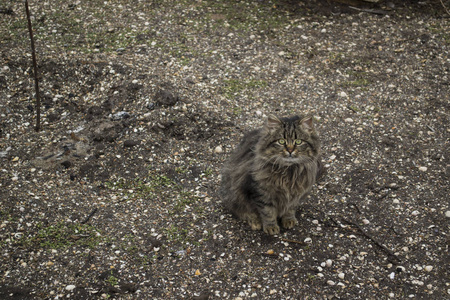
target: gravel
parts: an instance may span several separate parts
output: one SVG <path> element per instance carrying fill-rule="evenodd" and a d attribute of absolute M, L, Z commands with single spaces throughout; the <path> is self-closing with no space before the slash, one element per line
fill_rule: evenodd
<path fill-rule="evenodd" d="M 444 299 L 449 297 L 448 241 L 449 219 L 449 125 L 450 20 L 440 1 L 381 1 L 371 4 L 359 0 L 357 10 L 336 1 L 115 1 L 34 1 L 30 2 L 41 81 L 42 131 L 35 132 L 34 86 L 26 22 L 21 1 L 6 1 L 0 5 L 0 179 L 0 298 L 5 299 L 333 299 L 401 298 Z M 223 209 L 217 195 L 221 165 L 246 132 L 263 124 L 266 117 L 272 113 L 283 116 L 298 114 L 314 116 L 323 144 L 323 159 L 328 171 L 297 212 L 299 225 L 274 237 L 254 232 Z"/>

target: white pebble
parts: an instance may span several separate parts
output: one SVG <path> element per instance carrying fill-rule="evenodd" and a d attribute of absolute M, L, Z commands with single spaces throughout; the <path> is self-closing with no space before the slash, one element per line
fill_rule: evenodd
<path fill-rule="evenodd" d="M 395 294 L 393 293 L 389 293 L 389 297 L 391 298 L 394 298 L 395 296 Z"/>
<path fill-rule="evenodd" d="M 364 219 L 362 220 L 363 224 L 365 224 L 366 225 L 370 223 L 370 221 L 366 219 Z"/>
<path fill-rule="evenodd" d="M 68 285 L 64 288 L 68 291 L 71 291 L 75 289 L 77 287 L 74 285 Z"/>
<path fill-rule="evenodd" d="M 347 123 L 353 123 L 353 119 L 351 118 L 346 118 L 344 121 Z"/>
<path fill-rule="evenodd" d="M 431 272 L 433 270 L 433 266 L 429 265 L 427 267 L 426 265 L 424 269 L 426 270 L 424 271 Z"/>
<path fill-rule="evenodd" d="M 424 172 L 427 171 L 427 167 L 423 166 L 418 168 L 420 169 L 419 170 Z"/>
<path fill-rule="evenodd" d="M 223 153 L 223 150 L 221 146 L 217 146 L 214 150 L 215 153 L 218 154 Z"/>
<path fill-rule="evenodd" d="M 414 217 L 415 216 L 420 215 L 418 214 L 420 213 L 416 210 L 411 213 Z"/>
<path fill-rule="evenodd" d="M 341 272 L 341 273 L 338 274 L 338 277 L 343 280 L 345 278 L 345 274 Z"/>
<path fill-rule="evenodd" d="M 401 202 L 397 199 L 394 199 L 393 202 L 393 204 L 398 204 Z"/>
<path fill-rule="evenodd" d="M 333 286 L 335 285 L 335 282 L 331 280 L 328 280 L 327 283 L 328 285 Z"/>
<path fill-rule="evenodd" d="M 450 211 L 446 211 L 445 214 L 446 217 L 449 218 L 450 218 Z"/>
<path fill-rule="evenodd" d="M 339 94 L 339 96 L 344 98 L 348 97 L 347 93 L 346 93 L 343 91 L 342 90 Z"/>
<path fill-rule="evenodd" d="M 327 267 L 331 267 L 333 263 L 334 262 L 330 259 L 327 259 L 326 261 L 326 265 Z"/>
<path fill-rule="evenodd" d="M 312 239 L 308 237 L 309 238 L 307 238 L 303 241 L 306 243 L 311 243 L 312 241 Z"/>

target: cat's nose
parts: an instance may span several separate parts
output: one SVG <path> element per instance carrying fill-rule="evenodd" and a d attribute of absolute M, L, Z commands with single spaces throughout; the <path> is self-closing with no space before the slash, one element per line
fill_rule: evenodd
<path fill-rule="evenodd" d="M 287 148 L 287 151 L 291 154 L 294 150 L 294 146 L 293 145 L 289 145 L 285 148 Z"/>

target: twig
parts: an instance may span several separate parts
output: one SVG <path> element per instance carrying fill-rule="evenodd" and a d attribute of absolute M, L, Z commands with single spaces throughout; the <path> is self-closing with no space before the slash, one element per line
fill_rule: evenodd
<path fill-rule="evenodd" d="M 347 206 L 350 207 L 354 207 L 359 214 L 362 214 L 358 206 L 354 203 L 348 203 Z"/>
<path fill-rule="evenodd" d="M 347 224 L 355 226 L 360 232 L 363 235 L 368 239 L 370 240 L 376 245 L 384 251 L 388 256 L 394 260 L 396 260 L 392 262 L 396 263 L 400 263 L 401 261 L 402 260 L 385 246 L 379 242 L 370 235 L 363 230 L 359 225 L 355 223 L 343 218 L 342 220 Z"/>
<path fill-rule="evenodd" d="M 383 15 L 389 14 L 390 12 L 385 10 L 379 9 L 372 9 L 358 8 L 353 6 L 349 6 L 350 9 L 356 10 L 362 12 L 370 13 L 374 14 Z"/>
<path fill-rule="evenodd" d="M 36 55 L 34 41 L 32 28 L 30 15 L 28 3 L 28 0 L 25 0 L 25 4 L 26 12 L 28 23 L 28 27 L 30 38 L 31 44 L 32 56 L 34 72 L 35 85 L 36 97 L 36 105 L 37 109 L 36 126 L 35 130 L 38 131 L 40 130 L 40 95 L 39 90 L 38 75 L 38 71 L 36 59 Z"/>
<path fill-rule="evenodd" d="M 86 224 L 90 219 L 98 210 L 98 208 L 96 208 L 86 217 L 87 218 L 80 223 L 82 224 Z"/>
<path fill-rule="evenodd" d="M 305 242 L 293 240 L 284 238 L 281 238 L 282 241 L 291 243 L 300 244 L 298 245 L 306 246 L 307 244 Z"/>
<path fill-rule="evenodd" d="M 450 15 L 450 12 L 447 8 L 442 0 L 440 0 L 440 2 L 447 14 Z"/>

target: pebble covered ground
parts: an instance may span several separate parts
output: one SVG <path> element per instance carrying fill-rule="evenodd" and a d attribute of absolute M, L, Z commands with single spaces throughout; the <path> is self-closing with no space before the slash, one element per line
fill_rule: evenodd
<path fill-rule="evenodd" d="M 0 299 L 311 299 L 445 299 L 450 297 L 449 240 L 449 176 L 450 36 L 449 1 L 379 1 L 371 4 L 363 1 L 214 1 L 210 0 L 172 1 L 29 1 L 36 42 L 42 105 L 42 130 L 35 132 L 36 111 L 30 48 L 23 1 L 0 1 Z M 221 165 L 245 132 L 262 124 L 269 113 L 285 116 L 296 114 L 314 115 L 323 143 L 323 160 L 329 170 L 297 213 L 299 225 L 274 237 L 253 230 L 224 211 L 217 196 Z"/>

